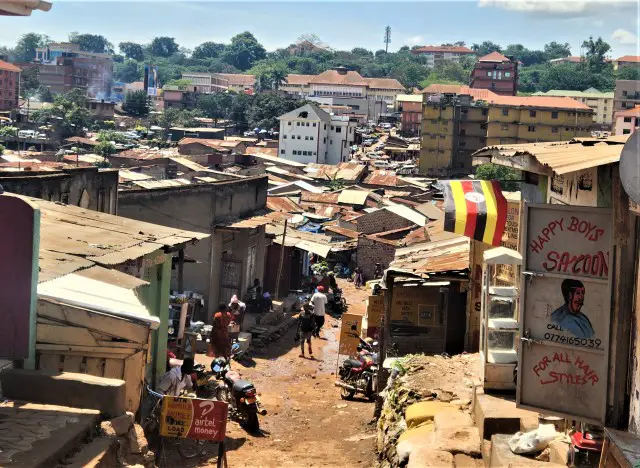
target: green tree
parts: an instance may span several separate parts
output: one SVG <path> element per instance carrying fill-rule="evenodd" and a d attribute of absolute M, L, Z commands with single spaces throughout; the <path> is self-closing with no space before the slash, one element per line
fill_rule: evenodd
<path fill-rule="evenodd" d="M 588 40 L 583 42 L 582 47 L 586 50 L 585 54 L 586 60 L 589 66 L 590 70 L 597 72 L 601 71 L 605 65 L 605 59 L 606 55 L 611 49 L 610 45 L 600 37 L 595 41 L 591 35 Z"/>
<path fill-rule="evenodd" d="M 56 95 L 52 106 L 41 109 L 33 112 L 33 119 L 39 122 L 56 124 L 59 127 L 62 138 L 71 136 L 84 134 L 84 129 L 90 127 L 93 121 L 90 111 L 86 108 L 86 98 L 82 90 L 75 89 L 70 92 L 65 94 Z"/>
<path fill-rule="evenodd" d="M 157 37 L 152 40 L 150 47 L 150 52 L 153 56 L 160 57 L 169 57 L 173 55 L 178 52 L 179 46 L 176 42 L 174 38 L 170 37 Z"/>
<path fill-rule="evenodd" d="M 54 97 L 49 87 L 44 86 L 40 86 L 38 89 L 38 96 L 40 100 L 40 101 L 50 103 L 54 101 Z"/>
<path fill-rule="evenodd" d="M 305 103 L 303 102 L 282 96 L 274 92 L 264 92 L 256 95 L 248 108 L 246 112 L 246 117 L 248 122 L 251 127 L 257 127 L 263 129 L 273 129 L 279 127 L 278 117 L 299 107 Z"/>
<path fill-rule="evenodd" d="M 244 32 L 233 37 L 230 44 L 226 47 L 222 56 L 224 61 L 232 65 L 240 70 L 247 70 L 260 60 L 266 58 L 266 51 L 264 48 L 250 32 Z"/>
<path fill-rule="evenodd" d="M 145 90 L 136 90 L 138 91 L 127 92 L 123 105 L 122 104 L 123 111 L 129 115 L 142 117 L 148 115 L 150 110 L 148 97 Z"/>
<path fill-rule="evenodd" d="M 109 141 L 100 141 L 94 148 L 94 153 L 106 158 L 116 153 L 117 149 L 113 143 Z"/>
<path fill-rule="evenodd" d="M 19 130 L 17 127 L 11 126 L 1 126 L 0 129 L 0 140 L 5 141 L 10 138 L 18 137 L 17 136 L 17 134 Z"/>
<path fill-rule="evenodd" d="M 483 180 L 499 180 L 502 190 L 509 191 L 515 191 L 519 190 L 519 182 L 522 178 L 520 172 L 505 166 L 488 163 L 479 166 L 476 170 L 476 179 Z"/>
<path fill-rule="evenodd" d="M 399 81 L 406 87 L 411 88 L 419 86 L 420 82 L 424 80 L 429 74 L 428 69 L 424 66 L 412 63 L 408 63 L 399 69 L 399 72 L 396 76 Z"/>
<path fill-rule="evenodd" d="M 553 41 L 544 46 L 544 51 L 547 60 L 550 60 L 558 58 L 562 58 L 567 57 L 571 55 L 570 44 L 568 43 L 561 44 L 557 42 Z"/>
<path fill-rule="evenodd" d="M 192 57 L 198 59 L 202 59 L 217 58 L 221 56 L 225 49 L 225 45 L 220 43 L 212 42 L 208 41 L 201 44 L 196 47 L 193 52 Z"/>
<path fill-rule="evenodd" d="M 27 90 L 38 89 L 40 85 L 38 67 L 24 67 L 20 76 L 21 90 L 25 91 Z"/>
<path fill-rule="evenodd" d="M 180 79 L 172 79 L 165 83 L 165 86 L 174 87 L 181 90 L 186 90 L 188 86 L 193 85 L 192 80 L 183 78 L 178 78 Z"/>
<path fill-rule="evenodd" d="M 35 59 L 36 53 L 36 48 L 43 47 L 50 43 L 51 39 L 47 35 L 34 33 L 28 33 L 21 36 L 18 40 L 14 52 L 16 62 L 31 62 Z"/>
<path fill-rule="evenodd" d="M 113 76 L 115 80 L 124 82 L 129 83 L 140 80 L 142 76 L 142 72 L 140 64 L 134 60 L 128 59 L 122 63 L 118 63 L 114 64 L 114 72 Z"/>
<path fill-rule="evenodd" d="M 69 35 L 69 42 L 79 45 L 81 50 L 89 52 L 113 54 L 114 52 L 113 46 L 103 35 L 85 34 L 81 34 L 74 32 Z"/>
<path fill-rule="evenodd" d="M 351 53 L 355 55 L 366 57 L 371 57 L 373 56 L 373 52 L 365 48 L 360 47 L 356 47 L 351 50 Z"/>
<path fill-rule="evenodd" d="M 141 44 L 130 42 L 121 42 L 118 46 L 121 52 L 129 59 L 139 61 L 144 61 L 144 50 Z"/>
<path fill-rule="evenodd" d="M 621 67 L 616 71 L 616 78 L 620 80 L 640 80 L 640 68 L 635 66 L 627 66 Z"/>
<path fill-rule="evenodd" d="M 281 84 L 286 81 L 286 79 L 288 72 L 286 65 L 280 62 L 269 64 L 262 62 L 250 70 L 252 74 L 256 76 L 256 89 L 259 91 L 274 90 L 278 90 Z"/>
<path fill-rule="evenodd" d="M 208 118 L 214 119 L 216 126 L 218 120 L 226 118 L 228 115 L 233 102 L 233 96 L 227 93 L 217 93 L 213 94 L 206 94 L 201 96 L 198 101 L 198 109 Z"/>
<path fill-rule="evenodd" d="M 233 122 L 236 129 L 240 131 L 247 129 L 249 126 L 248 117 L 247 119 L 248 110 L 252 102 L 254 97 L 242 93 L 233 95 L 232 103 L 227 118 Z"/>
<path fill-rule="evenodd" d="M 102 130 L 98 132 L 97 139 L 100 143 L 101 142 L 127 143 L 128 139 L 121 133 L 111 130 Z"/>
<path fill-rule="evenodd" d="M 501 46 L 491 41 L 485 41 L 480 44 L 473 44 L 471 48 L 474 51 L 480 56 L 483 56 L 495 51 L 500 52 L 502 51 Z"/>
<path fill-rule="evenodd" d="M 6 148 L 2 145 L 0 145 L 0 155 L 2 155 L 5 149 Z"/>

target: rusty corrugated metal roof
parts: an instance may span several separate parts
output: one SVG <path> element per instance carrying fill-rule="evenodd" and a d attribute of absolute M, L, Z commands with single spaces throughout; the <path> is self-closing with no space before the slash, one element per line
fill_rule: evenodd
<path fill-rule="evenodd" d="M 351 182 L 356 182 L 361 179 L 366 170 L 366 166 L 356 163 L 347 163 L 343 162 L 336 165 L 330 165 L 311 163 L 307 164 L 307 167 L 304 169 L 308 176 L 317 179 L 327 180 L 338 179 Z"/>
<path fill-rule="evenodd" d="M 347 237 L 354 239 L 356 239 L 359 237 L 359 233 L 350 229 L 340 227 L 336 225 L 332 225 L 328 226 L 325 226 L 325 231 L 332 232 L 336 233 L 342 236 Z"/>
<path fill-rule="evenodd" d="M 301 213 L 305 210 L 289 197 L 267 196 L 267 208 L 274 211 L 281 212 L 297 213 Z"/>
<path fill-rule="evenodd" d="M 314 203 L 323 203 L 338 204 L 339 192 L 315 193 L 303 191 L 300 195 L 301 202 Z"/>
<path fill-rule="evenodd" d="M 469 268 L 470 239 L 466 237 L 454 235 L 455 236 L 441 240 L 417 244 L 407 247 L 397 249 L 394 260 L 389 266 L 409 270 L 419 274 L 458 272 L 470 269 Z"/>
<path fill-rule="evenodd" d="M 395 187 L 404 187 L 408 185 L 405 181 L 396 176 L 395 172 L 390 170 L 376 170 L 369 174 L 364 181 L 365 184 L 372 185 Z"/>

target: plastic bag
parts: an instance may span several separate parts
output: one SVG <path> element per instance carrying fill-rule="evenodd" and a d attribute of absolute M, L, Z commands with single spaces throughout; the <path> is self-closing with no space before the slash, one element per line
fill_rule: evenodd
<path fill-rule="evenodd" d="M 525 433 L 519 432 L 514 435 L 508 442 L 511 451 L 516 454 L 527 454 L 540 452 L 546 448 L 559 434 L 557 433 L 553 424 L 541 424 L 536 430 Z"/>

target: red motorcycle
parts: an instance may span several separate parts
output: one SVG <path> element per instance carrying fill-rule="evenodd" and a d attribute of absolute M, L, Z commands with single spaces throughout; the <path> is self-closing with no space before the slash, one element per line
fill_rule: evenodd
<path fill-rule="evenodd" d="M 341 398 L 347 400 L 352 399 L 356 393 L 363 395 L 371 401 L 376 400 L 377 392 L 378 354 L 373 350 L 376 343 L 370 344 L 363 340 L 358 335 L 352 335 L 361 339 L 357 349 L 359 354 L 356 359 L 349 358 L 344 361 L 340 368 L 339 373 L 340 380 L 335 382 L 336 386 L 340 387 L 341 391 Z"/>

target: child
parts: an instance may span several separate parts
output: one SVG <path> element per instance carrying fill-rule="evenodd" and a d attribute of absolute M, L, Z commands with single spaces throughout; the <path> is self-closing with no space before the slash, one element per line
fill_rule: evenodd
<path fill-rule="evenodd" d="M 307 343 L 310 357 L 313 359 L 311 340 L 315 325 L 314 318 L 312 312 L 312 306 L 305 304 L 299 316 L 298 323 L 298 334 L 300 338 L 300 342 L 301 352 L 300 357 L 305 358 L 304 346 L 305 340 Z"/>

